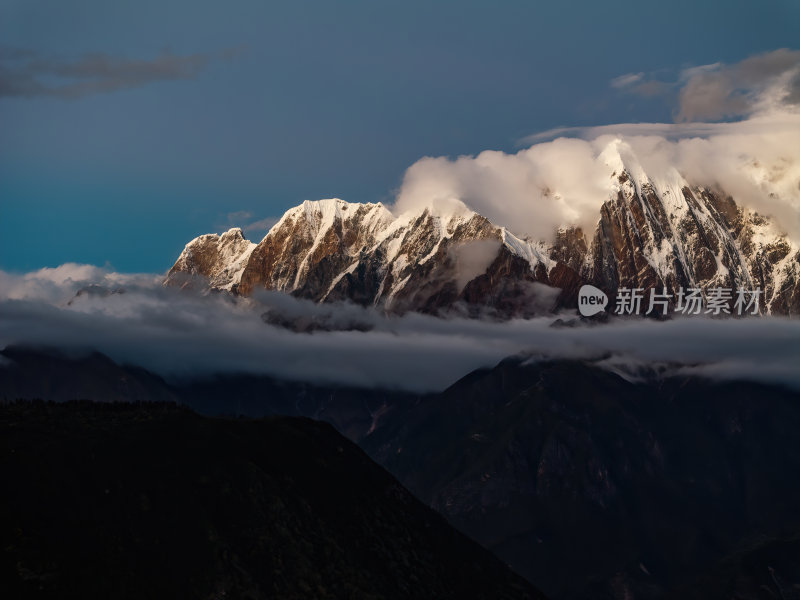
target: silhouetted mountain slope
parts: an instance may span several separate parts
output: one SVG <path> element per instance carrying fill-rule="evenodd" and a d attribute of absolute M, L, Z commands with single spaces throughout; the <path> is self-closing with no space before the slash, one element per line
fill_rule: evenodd
<path fill-rule="evenodd" d="M 215 415 L 226 414 L 258 417 L 268 415 L 304 416 L 330 423 L 345 436 L 358 443 L 387 420 L 398 419 L 424 396 L 407 392 L 380 390 L 276 380 L 267 376 L 249 375 L 218 375 L 184 382 L 174 387 L 175 391 L 187 405 L 204 414 Z"/>
<path fill-rule="evenodd" d="M 202 417 L 169 404 L 156 405 L 20 403 L 0 406 L 0 475 L 6 487 L 0 498 L 0 531 L 3 540 L 0 584 L 5 598 L 462 598 L 540 598 L 540 594 L 487 551 L 460 534 L 330 426 L 306 419 L 237 420 Z"/>
<path fill-rule="evenodd" d="M 134 402 L 163 401 L 182 403 L 203 414 L 259 417 L 272 415 L 304 416 L 331 423 L 342 433 L 352 440 L 358 442 L 392 415 L 402 412 L 419 401 L 419 395 L 398 391 L 388 391 L 280 380 L 266 376 L 243 374 L 207 374 L 194 379 L 171 383 L 143 369 L 128 365 L 119 365 L 100 353 L 66 354 L 56 349 L 8 347 L 0 351 L 0 399 L 39 399 L 48 401 L 89 400 Z"/>
<path fill-rule="evenodd" d="M 493 369 L 472 373 L 435 398 L 419 403 L 399 421 L 390 421 L 361 444 L 419 497 L 444 513 L 453 524 L 490 548 L 554 598 L 659 598 L 690 585 L 701 573 L 742 548 L 800 534 L 800 394 L 772 386 L 744 383 L 718 384 L 694 378 L 655 379 L 634 383 L 594 366 L 572 362 L 525 363 L 508 359 Z M 800 564 L 779 575 L 791 583 L 800 583 Z M 703 598 L 727 597 L 723 590 L 706 584 Z M 764 569 L 756 575 L 766 582 L 770 574 Z M 710 581 L 723 585 L 717 574 Z"/>
<path fill-rule="evenodd" d="M 715 566 L 675 592 L 674 597 L 690 600 L 721 599 L 754 600 L 765 600 L 777 598 L 784 600 L 797 600 L 800 596 L 800 583 L 798 583 L 798 573 L 800 562 L 800 533 L 796 532 L 771 538 L 762 536 L 739 549 L 721 561 Z"/>
<path fill-rule="evenodd" d="M 418 497 L 444 514 L 452 524 L 491 550 L 554 598 L 780 598 L 777 580 L 791 592 L 800 581 L 800 562 L 795 561 L 800 525 L 800 394 L 777 386 L 744 382 L 720 383 L 693 377 L 676 378 L 641 369 L 634 382 L 593 364 L 574 361 L 530 363 L 511 358 L 490 369 L 475 371 L 440 394 L 419 395 L 278 381 L 265 377 L 231 375 L 164 387 L 161 393 L 177 397 L 208 414 L 300 414 L 328 421 L 359 444 Z M 75 361 L 72 376 L 90 391 L 96 362 Z M 17 362 L 47 361 L 46 355 L 16 351 Z M 129 369 L 114 365 L 111 372 L 124 377 Z M 0 368 L 0 396 L 4 393 L 4 370 Z M 37 382 L 40 390 L 48 387 L 47 378 Z"/>
<path fill-rule="evenodd" d="M 55 349 L 36 349 L 10 346 L 0 350 L 0 397 L 11 401 L 18 398 L 33 399 L 42 399 L 56 402 L 79 399 L 101 400 L 105 402 L 154 402 L 159 401 L 176 402 L 180 399 L 161 377 L 134 366 L 120 366 L 106 356 L 97 352 L 65 353 Z"/>

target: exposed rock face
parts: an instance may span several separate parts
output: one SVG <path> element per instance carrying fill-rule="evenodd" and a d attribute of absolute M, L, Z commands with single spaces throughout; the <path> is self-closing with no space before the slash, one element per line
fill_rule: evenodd
<path fill-rule="evenodd" d="M 258 245 L 245 246 L 247 242 L 236 237 L 235 244 L 230 238 L 242 234 L 238 229 L 219 236 L 206 234 L 190 242 L 168 274 L 167 285 L 187 285 L 187 275 L 200 275 L 209 278 L 209 287 L 249 296 L 256 289 L 280 290 L 317 302 L 347 300 L 366 306 L 381 306 L 396 313 L 411 310 L 434 312 L 457 305 L 467 308 L 481 306 L 498 315 L 525 314 L 554 308 L 557 294 L 543 286 L 532 286 L 534 282 L 549 283 L 549 268 L 555 265 L 541 253 L 546 246 L 520 239 L 469 209 L 457 214 L 439 214 L 432 210 L 395 217 L 381 204 L 355 204 L 336 199 L 308 201 L 286 213 Z"/>
<path fill-rule="evenodd" d="M 174 285 L 186 286 L 198 282 L 205 283 L 214 289 L 233 290 L 240 280 L 244 269 L 256 244 L 245 239 L 241 228 L 233 228 L 221 235 L 207 234 L 194 239 L 188 244 L 168 274 L 168 281 Z"/>
<path fill-rule="evenodd" d="M 352 204 L 337 200 L 324 200 L 316 202 L 307 202 L 287 212 L 255 249 L 241 277 L 240 293 L 248 295 L 257 287 L 291 292 L 298 296 L 320 301 L 325 299 L 336 284 L 366 249 L 375 245 L 378 237 L 394 221 L 390 212 L 380 204 Z"/>
<path fill-rule="evenodd" d="M 467 314 L 503 317 L 528 316 L 557 308 L 576 306 L 578 288 L 588 282 L 608 292 L 613 306 L 618 288 L 644 288 L 643 313 L 651 289 L 673 296 L 679 288 L 729 288 L 734 290 L 729 306 L 733 306 L 736 288 L 761 289 L 761 313 L 800 315 L 800 249 L 769 220 L 713 189 L 692 186 L 675 171 L 667 178 L 651 179 L 632 157 L 623 159 L 613 144 L 606 151 L 611 176 L 608 199 L 601 206 L 596 229 L 589 235 L 577 228 L 559 230 L 551 242 L 523 239 L 470 210 L 445 214 L 428 207 L 417 214 L 392 215 L 382 204 L 352 204 L 336 199 L 304 203 L 288 211 L 257 246 L 245 240 L 237 228 L 220 236 L 204 235 L 190 242 L 168 274 L 167 284 L 186 285 L 187 274 L 207 277 L 209 287 L 247 295 L 260 288 L 278 290 L 319 302 L 344 300 L 397 312 L 412 310 L 430 313 L 456 309 Z"/>

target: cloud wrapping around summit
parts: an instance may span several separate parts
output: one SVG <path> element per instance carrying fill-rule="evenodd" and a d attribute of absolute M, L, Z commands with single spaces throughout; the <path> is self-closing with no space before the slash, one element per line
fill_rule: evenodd
<path fill-rule="evenodd" d="M 427 205 L 445 209 L 462 203 L 516 234 L 551 241 L 557 227 L 578 226 L 590 233 L 594 231 L 602 204 L 614 190 L 613 173 L 619 170 L 619 154 L 626 169 L 642 169 L 655 183 L 682 175 L 690 185 L 718 188 L 733 197 L 738 203 L 772 217 L 795 241 L 800 238 L 800 52 L 784 50 L 751 58 L 735 65 L 713 65 L 686 71 L 681 79 L 679 124 L 635 123 L 588 128 L 564 128 L 525 138 L 532 146 L 513 154 L 487 150 L 475 156 L 421 158 L 406 171 L 395 205 L 395 212 L 418 210 Z M 723 123 L 687 122 L 696 117 L 718 117 L 736 113 L 748 115 L 743 121 Z M 620 76 L 612 84 L 620 88 L 642 85 L 643 74 L 638 73 Z M 561 135 L 579 136 L 545 141 L 541 139 Z"/>
<path fill-rule="evenodd" d="M 192 377 L 217 373 L 252 373 L 312 382 L 421 391 L 441 390 L 476 368 L 492 366 L 509 355 L 526 354 L 538 358 L 602 359 L 610 370 L 634 375 L 642 365 L 667 365 L 672 373 L 684 372 L 719 378 L 741 378 L 785 384 L 800 388 L 800 321 L 780 318 L 715 319 L 695 317 L 659 322 L 641 319 L 621 320 L 602 326 L 553 327 L 553 317 L 499 322 L 455 318 L 447 319 L 415 314 L 395 318 L 353 305 L 318 305 L 275 292 L 262 294 L 252 299 L 237 299 L 224 294 L 203 295 L 162 286 L 157 275 L 123 275 L 88 266 L 71 264 L 21 275 L 0 272 L 0 347 L 17 344 L 53 347 L 77 351 L 98 350 L 118 362 L 138 365 L 167 377 Z M 264 323 L 262 313 L 272 311 L 291 319 L 304 318 L 315 320 L 334 330 L 299 333 Z"/>

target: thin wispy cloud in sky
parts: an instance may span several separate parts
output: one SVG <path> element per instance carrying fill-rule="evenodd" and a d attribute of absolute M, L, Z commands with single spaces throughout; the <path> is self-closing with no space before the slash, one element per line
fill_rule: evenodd
<path fill-rule="evenodd" d="M 612 87 L 617 88 L 625 88 L 634 84 L 640 81 L 644 76 L 644 72 L 640 72 L 636 73 L 631 73 L 622 75 L 612 79 L 610 83 Z"/>
<path fill-rule="evenodd" d="M 265 234 L 279 221 L 279 217 L 266 217 L 268 218 L 261 219 L 247 223 L 242 227 L 245 232 L 261 233 Z"/>
<path fill-rule="evenodd" d="M 218 229 L 228 229 L 232 227 L 240 227 L 244 232 L 264 235 L 279 221 L 280 217 L 269 217 L 256 219 L 251 211 L 234 211 L 226 215 L 225 223 L 219 224 Z"/>
<path fill-rule="evenodd" d="M 86 96 L 136 88 L 156 82 L 194 79 L 215 60 L 231 59 L 239 50 L 231 49 L 218 53 L 200 53 L 185 55 L 176 55 L 164 50 L 152 59 L 130 58 L 109 55 L 101 52 L 86 54 L 74 59 L 48 55 L 24 48 L 2 47 L 0 51 L 0 97 L 14 97 L 21 98 L 48 97 L 63 99 L 76 99 Z"/>
<path fill-rule="evenodd" d="M 669 96 L 675 104 L 675 119 L 679 122 L 689 122 L 739 118 L 780 105 L 793 106 L 800 104 L 800 51 L 785 48 L 752 56 L 732 65 L 719 62 L 682 69 L 673 80 L 661 80 L 658 73 L 648 74 L 643 72 L 623 74 L 610 80 L 610 86 L 624 93 L 646 97 Z"/>
<path fill-rule="evenodd" d="M 738 117 L 781 104 L 793 106 L 800 104 L 800 51 L 782 49 L 754 56 L 732 65 L 727 65 L 719 63 L 685 71 L 683 75 L 685 83 L 680 90 L 678 120 L 687 121 Z"/>

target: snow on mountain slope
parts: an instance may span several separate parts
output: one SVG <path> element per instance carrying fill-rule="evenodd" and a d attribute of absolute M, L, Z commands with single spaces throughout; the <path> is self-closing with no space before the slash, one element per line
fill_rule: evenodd
<path fill-rule="evenodd" d="M 207 279 L 211 288 L 230 291 L 240 279 L 252 252 L 257 245 L 245 239 L 241 228 L 233 228 L 222 234 L 205 234 L 188 243 L 169 273 L 172 282 L 183 286 L 190 285 L 198 277 Z"/>
<path fill-rule="evenodd" d="M 278 290 L 319 302 L 344 300 L 397 312 L 412 310 L 433 313 L 454 308 L 471 315 L 526 316 L 575 304 L 579 287 L 588 282 L 606 291 L 613 302 L 619 287 L 677 291 L 680 287 L 763 289 L 762 312 L 800 315 L 800 249 L 767 218 L 739 205 L 712 187 L 693 186 L 675 169 L 662 170 L 652 178 L 625 142 L 613 139 L 598 157 L 608 170 L 608 198 L 602 203 L 593 233 L 574 226 L 556 230 L 553 240 L 531 240 L 494 224 L 455 199 L 443 204 L 435 203 L 395 216 L 382 204 L 355 204 L 336 199 L 307 202 L 288 211 L 257 245 L 244 239 L 239 229 L 192 240 L 167 275 L 168 285 L 186 285 L 187 275 L 207 277 L 209 287 L 249 296 L 256 289 Z"/>

